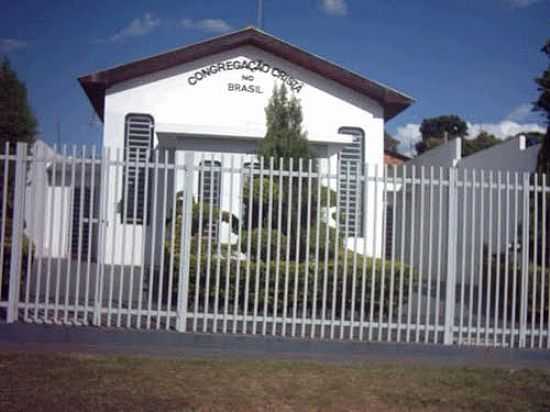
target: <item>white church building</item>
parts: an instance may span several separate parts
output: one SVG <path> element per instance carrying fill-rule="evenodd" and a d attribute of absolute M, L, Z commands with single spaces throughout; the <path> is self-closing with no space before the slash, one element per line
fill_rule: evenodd
<path fill-rule="evenodd" d="M 412 98 L 394 89 L 350 71 L 250 26 L 242 30 L 80 77 L 79 81 L 103 125 L 103 147 L 109 148 L 111 160 L 115 158 L 117 151 L 128 161 L 143 161 L 143 149 L 160 152 L 162 162 L 181 164 L 185 153 L 191 153 L 196 166 L 202 162 L 228 165 L 228 157 L 232 156 L 236 164 L 255 162 L 256 147 L 266 134 L 265 108 L 275 85 L 285 84 L 289 92 L 299 98 L 303 113 L 303 128 L 316 155 L 321 173 L 343 173 L 350 164 L 367 163 L 381 172 L 384 161 L 384 124 L 413 103 Z M 140 187 L 134 200 L 130 195 L 124 207 L 125 188 L 114 184 L 115 172 L 111 170 L 102 177 L 108 181 L 101 190 L 108 190 L 102 222 L 109 227 L 103 232 L 101 249 L 92 245 L 85 247 L 96 255 L 91 260 L 109 265 L 141 266 L 149 260 L 143 250 L 151 241 L 151 226 L 144 217 L 145 191 Z M 88 235 L 75 232 L 74 216 L 79 214 L 73 207 L 94 200 L 93 210 L 100 209 L 98 188 L 95 193 L 76 191 L 64 195 L 66 216 L 51 220 L 64 235 L 35 239 L 41 233 L 48 233 L 47 228 L 37 229 L 33 240 L 52 256 L 65 259 L 76 247 L 77 240 L 86 245 Z M 232 182 L 237 189 L 242 183 L 243 177 L 223 173 L 216 176 L 208 193 L 222 210 L 231 210 L 236 217 L 241 215 L 239 198 L 226 190 Z M 160 183 L 148 196 L 163 204 L 163 187 Z M 362 220 L 362 224 L 382 228 L 379 215 L 376 223 L 371 213 Z M 223 239 L 234 241 L 230 227 L 226 224 L 219 228 Z M 348 197 L 362 202 L 356 186 L 350 185 Z M 184 187 L 183 176 L 176 173 L 174 179 L 182 180 L 168 186 L 179 190 Z M 84 212 L 87 224 L 100 222 L 100 218 Z M 194 179 L 193 199 L 198 198 L 200 178 Z M 87 172 L 87 176 L 96 175 L 96 187 L 102 174 L 96 170 Z M 154 225 L 159 227 L 165 224 L 159 211 Z M 44 205 L 57 213 L 60 204 Z M 97 239 L 98 228 L 93 225 L 91 237 Z M 161 248 L 164 240 L 155 239 L 156 248 Z M 359 240 L 361 246 L 361 233 L 349 233 Z M 63 186 L 57 168 L 57 186 Z M 130 180 L 129 194 L 137 189 Z M 170 200 L 174 192 L 166 194 Z"/>

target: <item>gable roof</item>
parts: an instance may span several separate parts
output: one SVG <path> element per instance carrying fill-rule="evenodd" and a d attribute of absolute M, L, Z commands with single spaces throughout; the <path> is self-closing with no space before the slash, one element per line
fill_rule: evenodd
<path fill-rule="evenodd" d="M 80 77 L 79 81 L 99 117 L 103 120 L 105 91 L 110 87 L 118 83 L 156 72 L 242 46 L 251 45 L 284 59 L 367 96 L 381 104 L 384 110 L 384 116 L 386 120 L 391 119 L 414 102 L 414 99 L 394 89 L 359 75 L 320 57 L 312 54 L 253 27 L 248 27 L 241 30 L 143 59 Z"/>

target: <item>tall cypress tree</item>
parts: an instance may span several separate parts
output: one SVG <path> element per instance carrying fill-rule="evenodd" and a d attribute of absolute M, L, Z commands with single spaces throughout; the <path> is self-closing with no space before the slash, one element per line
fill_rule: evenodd
<path fill-rule="evenodd" d="M 284 84 L 279 87 L 275 86 L 271 97 L 265 109 L 267 129 L 266 136 L 259 145 L 257 154 L 267 159 L 274 156 L 276 168 L 278 166 L 279 158 L 290 159 L 294 159 L 294 169 L 298 169 L 298 158 L 308 159 L 312 158 L 312 152 L 307 140 L 307 134 L 302 128 L 303 115 L 301 105 L 296 96 L 288 97 L 287 90 Z"/>

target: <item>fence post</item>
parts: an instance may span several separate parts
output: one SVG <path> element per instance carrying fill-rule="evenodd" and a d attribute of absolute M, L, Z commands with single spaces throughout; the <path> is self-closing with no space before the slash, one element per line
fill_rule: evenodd
<path fill-rule="evenodd" d="M 447 240 L 447 271 L 446 284 L 445 307 L 445 318 L 444 341 L 444 345 L 453 345 L 454 335 L 454 324 L 456 281 L 456 271 L 457 225 L 457 209 L 456 204 L 457 200 L 456 191 L 456 168 L 449 168 L 448 191 L 448 213 Z"/>
<path fill-rule="evenodd" d="M 105 214 L 108 207 L 109 190 L 108 189 L 109 180 L 110 148 L 103 148 L 101 156 L 100 171 L 100 181 L 98 193 L 99 201 L 97 202 L 99 206 L 98 220 L 97 247 L 97 260 L 95 286 L 93 325 L 97 326 L 101 326 L 101 310 L 103 298 L 103 284 L 105 261 L 105 254 L 106 228 L 108 224 L 107 218 Z"/>
<path fill-rule="evenodd" d="M 25 164 L 27 149 L 27 144 L 23 143 L 17 143 L 16 149 L 15 182 L 13 205 L 14 214 L 12 223 L 10 271 L 8 300 L 7 321 L 9 323 L 15 322 L 18 317 L 18 308 L 21 278 L 21 261 L 23 242 L 24 201 L 26 178 L 26 164 Z"/>
<path fill-rule="evenodd" d="M 529 201 L 530 186 L 528 173 L 523 173 L 523 198 L 522 229 L 522 235 L 521 252 L 522 256 L 521 265 L 521 297 L 520 316 L 519 345 L 520 348 L 525 347 L 526 339 L 527 314 L 528 304 L 528 287 L 529 253 L 529 228 L 530 224 Z"/>
<path fill-rule="evenodd" d="M 184 171 L 183 194 L 182 217 L 179 258 L 180 265 L 179 269 L 177 301 L 177 313 L 176 330 L 180 332 L 185 332 L 187 321 L 188 292 L 189 278 L 189 262 L 191 239 L 192 215 L 193 183 L 193 177 L 194 173 L 193 168 L 194 160 L 194 156 L 192 152 L 185 152 L 184 157 Z"/>

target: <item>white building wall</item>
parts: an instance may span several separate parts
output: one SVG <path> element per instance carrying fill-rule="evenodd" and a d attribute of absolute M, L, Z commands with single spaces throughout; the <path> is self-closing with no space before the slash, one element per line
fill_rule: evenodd
<path fill-rule="evenodd" d="M 219 62 L 238 60 L 262 60 L 289 73 L 305 84 L 297 95 L 301 102 L 303 113 L 303 126 L 310 141 L 320 147 L 325 147 L 332 160 L 332 171 L 336 172 L 336 154 L 338 149 L 350 141 L 349 137 L 337 134 L 340 127 L 353 127 L 363 129 L 365 136 L 364 160 L 372 166 L 378 164 L 381 172 L 383 160 L 383 134 L 384 124 L 382 107 L 376 102 L 362 95 L 286 61 L 256 48 L 248 46 L 201 59 L 191 63 L 119 84 L 108 90 L 105 99 L 104 132 L 104 145 L 114 151 L 124 149 L 124 126 L 126 114 L 142 113 L 154 116 L 156 135 L 155 147 L 208 152 L 232 152 L 240 155 L 254 153 L 257 144 L 265 134 L 265 108 L 274 86 L 278 80 L 269 73 L 250 72 L 242 70 L 223 71 L 202 80 L 193 86 L 188 80 L 197 70 Z M 107 255 L 107 263 L 141 264 L 142 247 L 146 234 L 143 226 L 121 225 L 119 215 L 111 221 L 118 226 L 116 238 L 111 235 L 112 229 L 107 232 L 106 249 L 111 250 L 116 245 L 121 252 L 114 256 L 114 261 Z M 122 187 L 116 194 L 114 185 L 109 185 L 108 216 L 113 216 L 122 195 Z M 261 93 L 236 92 L 227 90 L 230 83 L 252 84 L 260 89 Z M 222 196 L 222 208 L 227 211 L 231 204 L 226 191 Z M 232 206 L 238 217 L 240 206 L 234 196 Z M 373 218 L 369 213 L 367 224 L 371 227 L 376 227 Z M 182 162 L 183 153 L 176 153 L 176 162 Z M 178 191 L 183 187 L 182 180 L 176 177 Z M 229 177 L 224 176 L 223 188 L 228 188 Z M 234 188 L 238 191 L 240 178 L 235 177 Z M 254 75 L 253 81 L 243 80 L 243 76 Z M 195 164 L 199 162 L 200 153 L 196 153 Z M 381 230 L 381 223 L 376 223 L 377 230 Z M 133 241 L 122 241 L 124 237 Z"/>

